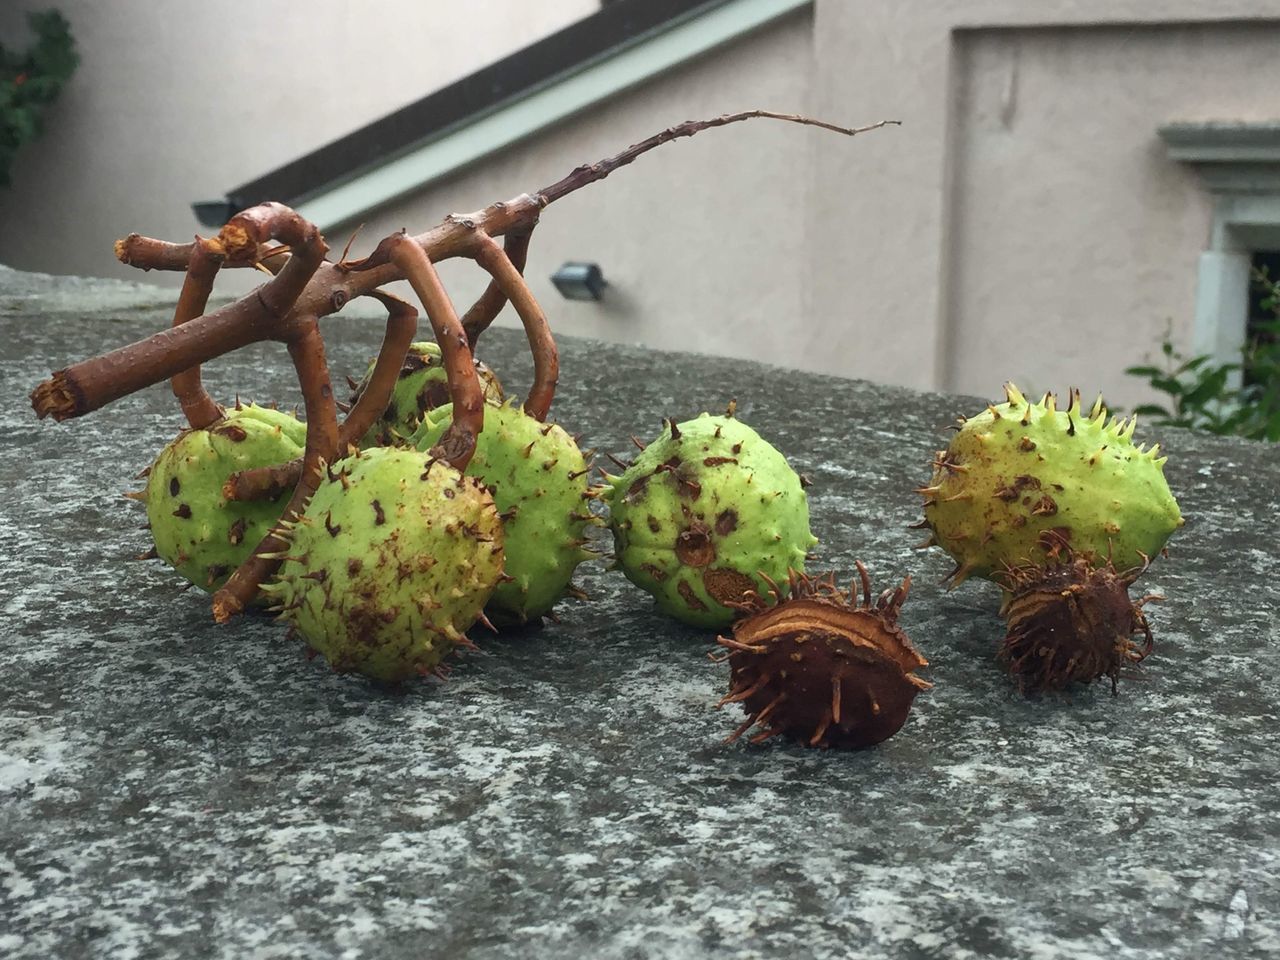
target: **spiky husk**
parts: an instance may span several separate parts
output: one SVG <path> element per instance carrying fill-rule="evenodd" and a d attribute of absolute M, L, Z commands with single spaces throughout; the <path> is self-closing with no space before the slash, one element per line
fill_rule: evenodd
<path fill-rule="evenodd" d="M 746 616 L 734 624 L 732 638 L 720 637 L 731 668 L 730 691 L 719 703 L 741 703 L 748 719 L 727 739 L 735 740 L 753 726 L 762 728 L 751 740 L 756 743 L 781 734 L 811 746 L 865 748 L 887 740 L 904 725 L 917 693 L 932 686 L 913 672 L 927 664 L 897 622 L 910 587 L 910 577 L 873 600 L 866 568 L 857 564 L 864 600 L 857 604 L 857 588 L 852 583 L 847 594 L 836 586 L 833 575 L 816 579 L 793 573 L 789 581 L 789 600 L 775 587 L 769 601 L 754 594 L 745 608 Z"/>
<path fill-rule="evenodd" d="M 1053 394 L 1034 404 L 1008 383 L 1007 401 L 963 421 L 947 450 L 937 453 L 931 483 L 919 491 L 925 497 L 924 522 L 933 532 L 925 544 L 939 544 L 957 563 L 951 575 L 954 586 L 972 574 L 990 579 L 1008 566 L 1048 564 L 1065 549 L 1096 564 L 1110 560 L 1122 568 L 1134 567 L 1158 553 L 1183 520 L 1164 476 L 1158 444 L 1146 449 L 1131 442 L 1137 420 L 1108 419 L 1100 399 L 1087 415 L 1081 409 L 1079 392 L 1072 390 L 1067 410 L 1058 411 Z"/>
<path fill-rule="evenodd" d="M 386 409 L 361 440 L 360 447 L 404 445 L 418 428 L 427 412 L 451 403 L 447 380 L 439 346 L 432 340 L 411 343 Z M 493 371 L 477 359 L 475 365 L 486 403 L 499 404 L 503 402 L 503 388 Z M 350 402 L 354 405 L 368 386 L 376 361 L 371 360 L 360 382 L 354 384 Z"/>
<path fill-rule="evenodd" d="M 1030 563 L 1002 571 L 998 579 L 1009 593 L 1003 609 L 1008 629 L 998 657 L 1005 664 L 1024 693 L 1060 690 L 1074 683 L 1088 683 L 1104 678 L 1110 679 L 1114 695 L 1122 670 L 1143 660 L 1151 653 L 1153 637 L 1142 606 L 1157 597 L 1146 596 L 1133 603 L 1128 589 L 1146 565 L 1119 574 L 1110 563 L 1095 567 L 1085 557 L 1073 556 L 1044 568 Z M 1142 636 L 1142 643 L 1135 643 L 1134 636 Z"/>
<path fill-rule="evenodd" d="M 421 452 L 400 448 L 374 448 L 333 464 L 299 521 L 287 531 L 289 548 L 275 580 L 262 588 L 312 648 L 319 652 L 338 672 L 355 672 L 392 684 L 437 669 L 452 649 L 470 643 L 463 633 L 476 621 L 499 579 L 502 567 L 502 530 L 492 497 L 481 484 Z"/>
<path fill-rule="evenodd" d="M 737 605 L 751 592 L 764 592 L 772 581 L 786 582 L 790 570 L 803 570 L 807 551 L 818 542 L 810 531 L 808 504 L 800 479 L 779 451 L 735 417 L 704 415 L 677 425 L 669 420 L 662 434 L 647 446 L 621 476 L 610 478 L 600 497 L 608 504 L 618 566 L 630 580 L 653 595 L 662 611 L 695 627 L 724 627 L 733 620 Z"/>
<path fill-rule="evenodd" d="M 573 438 L 558 425 L 539 422 L 511 403 L 485 409 L 484 428 L 477 439 L 476 450 L 465 472 L 483 482 L 492 493 L 504 525 L 505 576 L 486 607 L 486 614 L 497 626 L 521 624 L 547 615 L 568 590 L 576 566 L 595 555 L 586 549 L 585 527 L 593 519 L 588 509 L 588 464 Z M 428 413 L 411 442 L 415 448 L 426 451 L 439 441 L 452 421 L 452 404 Z"/>
<path fill-rule="evenodd" d="M 186 430 L 164 448 L 150 468 L 143 496 L 157 555 L 190 582 L 210 592 L 219 588 L 279 519 L 290 494 L 286 491 L 273 500 L 249 502 L 229 501 L 223 496 L 223 484 L 232 473 L 252 468 L 279 465 L 302 455 L 305 443 L 305 425 L 285 412 L 248 403 L 226 410 L 224 418 L 206 429 Z"/>

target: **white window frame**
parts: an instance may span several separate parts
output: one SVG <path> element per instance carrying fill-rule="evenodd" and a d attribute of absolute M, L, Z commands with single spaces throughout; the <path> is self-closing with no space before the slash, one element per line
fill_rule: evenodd
<path fill-rule="evenodd" d="M 1192 350 L 1195 355 L 1210 354 L 1219 363 L 1240 362 L 1246 335 L 1251 286 L 1252 254 L 1259 250 L 1280 250 L 1280 123 L 1210 123 L 1173 123 L 1158 129 L 1171 159 L 1193 166 L 1213 198 L 1213 219 L 1208 248 L 1199 258 Z"/>

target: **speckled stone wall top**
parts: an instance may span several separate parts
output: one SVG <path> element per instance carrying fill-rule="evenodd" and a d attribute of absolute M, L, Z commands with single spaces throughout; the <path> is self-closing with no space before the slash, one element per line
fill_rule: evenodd
<path fill-rule="evenodd" d="M 51 370 L 167 326 L 169 312 L 128 295 L 94 310 L 95 285 L 0 274 L 0 608 L 0 955 L 11 957 L 375 958 L 1010 957 L 1066 958 L 1273 957 L 1280 953 L 1280 753 L 1276 699 L 1280 562 L 1274 521 L 1280 449 L 1170 430 L 1156 435 L 1171 455 L 1166 472 L 1189 520 L 1143 583 L 1169 599 L 1150 608 L 1157 651 L 1115 698 L 1103 684 L 1060 698 L 1020 698 L 994 660 L 997 594 L 985 583 L 944 591 L 945 556 L 912 550 L 919 487 L 953 417 L 976 402 L 735 362 L 566 339 L 556 417 L 591 447 L 625 456 L 629 434 L 652 438 L 663 416 L 687 417 L 738 398 L 739 412 L 808 476 L 819 569 L 847 575 L 861 558 L 882 586 L 911 571 L 917 581 L 901 621 L 930 662 L 928 690 L 898 736 L 870 752 L 815 752 L 784 743 L 723 745 L 739 715 L 712 707 L 727 686 L 727 668 L 707 661 L 714 637 L 660 618 L 648 597 L 597 563 L 580 577 L 592 601 L 563 604 L 559 622 L 518 636 L 484 637 L 447 682 L 422 682 L 395 696 L 309 660 L 278 624 L 258 616 L 215 627 L 203 594 L 184 591 L 164 567 L 132 560 L 149 547 L 139 506 L 119 496 L 181 424 L 173 398 L 159 385 L 73 423 L 37 422 L 25 394 Z M 295 402 L 296 388 L 282 347 L 266 344 L 205 368 L 214 395 Z M 335 318 L 325 323 L 335 373 L 360 371 L 382 335 L 377 322 Z M 531 367 L 519 336 L 494 329 L 481 352 L 518 394 Z"/>

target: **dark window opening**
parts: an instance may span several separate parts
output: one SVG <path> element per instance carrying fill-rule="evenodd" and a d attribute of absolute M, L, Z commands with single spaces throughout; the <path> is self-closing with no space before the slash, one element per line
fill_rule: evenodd
<path fill-rule="evenodd" d="M 1244 384 L 1257 384 L 1268 378 L 1271 371 L 1263 371 L 1251 362 L 1258 346 L 1274 344 L 1280 340 L 1280 300 L 1275 296 L 1276 286 L 1280 281 L 1280 250 L 1254 251 L 1251 258 L 1252 278 L 1247 319 L 1243 377 Z"/>

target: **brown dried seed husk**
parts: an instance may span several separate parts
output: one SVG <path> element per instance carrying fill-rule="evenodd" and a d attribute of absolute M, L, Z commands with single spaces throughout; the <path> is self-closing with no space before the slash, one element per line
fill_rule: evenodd
<path fill-rule="evenodd" d="M 1134 603 L 1129 596 L 1129 587 L 1146 567 L 1120 574 L 1109 564 L 1094 567 L 1081 557 L 1071 557 L 1046 569 L 1032 564 L 1008 569 L 1000 578 L 1009 595 L 1003 610 L 1008 628 L 998 655 L 1025 693 L 1061 690 L 1071 685 L 1109 678 L 1114 694 L 1123 669 L 1142 662 L 1151 652 L 1154 637 L 1141 607 L 1157 597 L 1147 596 Z"/>
<path fill-rule="evenodd" d="M 777 590 L 771 604 L 755 594 L 746 606 L 746 616 L 734 623 L 733 637 L 718 639 L 727 650 L 731 671 L 730 692 L 720 703 L 740 702 L 748 718 L 728 739 L 735 740 L 753 726 L 758 726 L 753 743 L 780 734 L 816 747 L 866 748 L 892 737 L 904 724 L 917 694 L 931 685 L 913 672 L 926 664 L 897 622 L 897 614 L 909 588 L 909 578 L 897 589 L 872 600 L 866 570 L 859 564 L 865 600 L 859 605 L 835 585 L 833 577 L 813 578 L 792 572 L 788 600 L 780 602 Z"/>

